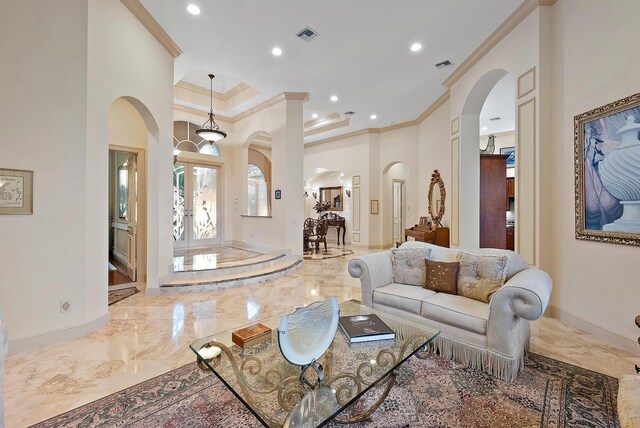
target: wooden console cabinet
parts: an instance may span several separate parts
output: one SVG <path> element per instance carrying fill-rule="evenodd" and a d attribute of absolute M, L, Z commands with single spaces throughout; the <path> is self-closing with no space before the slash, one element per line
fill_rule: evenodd
<path fill-rule="evenodd" d="M 450 247 L 449 236 L 450 236 L 448 227 L 438 227 L 434 228 L 428 226 L 416 225 L 409 229 L 405 229 L 405 242 L 409 237 L 413 237 L 417 241 L 425 242 L 444 247 Z"/>

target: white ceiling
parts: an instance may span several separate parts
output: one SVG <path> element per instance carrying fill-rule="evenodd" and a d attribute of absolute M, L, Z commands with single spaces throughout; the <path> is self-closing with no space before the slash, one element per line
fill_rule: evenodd
<path fill-rule="evenodd" d="M 321 116 L 336 112 L 356 111 L 348 127 L 304 138 L 306 143 L 371 127 L 381 127 L 414 119 L 446 91 L 442 83 L 524 0 L 406 0 L 395 2 L 387 0 L 279 0 L 275 1 L 221 0 L 141 0 L 145 7 L 184 52 L 175 62 L 175 82 L 182 80 L 209 88 L 208 73 L 215 73 L 214 90 L 224 92 L 242 81 L 259 91 L 259 95 L 232 111 L 220 112 L 226 116 L 232 116 L 284 91 L 309 92 L 311 98 L 305 105 L 305 122 L 314 112 Z M 308 25 L 320 35 L 310 42 L 304 42 L 294 35 Z M 188 3 L 196 3 L 201 8 L 201 15 L 191 15 L 185 10 Z M 436 69 L 434 64 L 447 59 L 456 65 L 445 69 Z M 420 42 L 424 48 L 415 54 L 409 49 L 412 42 Z M 276 45 L 284 51 L 280 57 L 272 56 L 271 51 Z M 335 104 L 328 99 L 333 93 L 340 98 Z M 371 114 L 378 115 L 375 121 L 368 119 Z"/>

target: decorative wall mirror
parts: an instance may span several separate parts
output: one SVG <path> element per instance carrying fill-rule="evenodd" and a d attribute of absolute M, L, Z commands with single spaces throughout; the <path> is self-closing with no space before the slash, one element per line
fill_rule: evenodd
<path fill-rule="evenodd" d="M 325 187 L 319 189 L 320 197 L 320 203 L 329 202 L 331 205 L 327 210 L 343 211 L 343 187 Z"/>
<path fill-rule="evenodd" d="M 441 221 L 445 212 L 445 203 L 446 193 L 444 183 L 437 168 L 432 175 L 431 181 L 429 186 L 428 195 L 428 210 L 433 222 L 433 227 L 442 227 Z"/>

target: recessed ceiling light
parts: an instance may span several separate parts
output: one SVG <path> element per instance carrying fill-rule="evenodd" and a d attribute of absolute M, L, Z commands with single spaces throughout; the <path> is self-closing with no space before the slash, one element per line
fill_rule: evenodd
<path fill-rule="evenodd" d="M 312 118 L 315 119 L 319 118 L 318 117 L 318 114 L 314 113 L 313 115 L 312 113 Z"/>
<path fill-rule="evenodd" d="M 193 4 L 189 4 L 187 7 L 187 11 L 192 14 L 195 15 L 199 15 L 200 13 L 200 9 L 197 5 Z"/>
<path fill-rule="evenodd" d="M 282 55 L 282 49 L 278 47 L 276 47 L 272 49 L 272 53 L 274 56 L 278 56 Z"/>
<path fill-rule="evenodd" d="M 416 42 L 417 43 L 413 43 L 410 48 L 412 52 L 417 52 L 421 50 L 422 49 L 422 45 L 420 43 Z"/>
<path fill-rule="evenodd" d="M 332 95 L 330 98 L 330 99 L 332 102 L 336 102 L 338 101 L 338 97 L 336 95 Z"/>
<path fill-rule="evenodd" d="M 480 129 L 483 131 L 487 131 L 488 129 L 489 128 L 485 126 Z"/>
<path fill-rule="evenodd" d="M 371 114 L 370 117 L 371 120 L 375 120 L 377 117 L 377 115 L 373 114 Z"/>

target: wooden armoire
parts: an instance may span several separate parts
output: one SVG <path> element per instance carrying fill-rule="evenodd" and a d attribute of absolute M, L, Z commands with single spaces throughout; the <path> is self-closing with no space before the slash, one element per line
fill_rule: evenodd
<path fill-rule="evenodd" d="M 507 249 L 507 244 L 506 211 L 505 204 L 507 196 L 506 160 L 509 155 L 487 155 L 481 154 L 480 159 L 480 237 L 479 243 L 481 248 L 492 248 Z"/>

